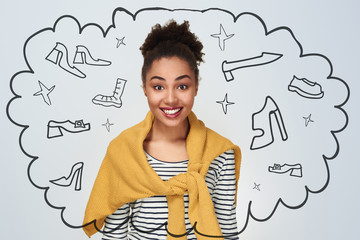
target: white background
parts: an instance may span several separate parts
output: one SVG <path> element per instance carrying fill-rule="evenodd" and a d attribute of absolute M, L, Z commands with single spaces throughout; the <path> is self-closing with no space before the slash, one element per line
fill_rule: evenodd
<path fill-rule="evenodd" d="M 6 105 L 13 96 L 10 90 L 9 83 L 13 74 L 21 70 L 27 70 L 23 55 L 23 44 L 28 37 L 39 30 L 51 26 L 60 16 L 68 14 L 76 17 L 82 25 L 93 21 L 104 27 L 111 25 L 112 12 L 117 7 L 123 7 L 132 12 L 148 7 L 205 9 L 215 7 L 229 10 L 235 14 L 243 12 L 252 12 L 260 16 L 270 30 L 277 27 L 286 26 L 292 30 L 303 47 L 304 53 L 319 53 L 328 57 L 333 65 L 333 76 L 343 79 L 350 86 L 350 98 L 344 108 L 350 117 L 347 128 L 337 136 L 340 144 L 340 152 L 336 159 L 330 161 L 330 184 L 321 194 L 311 194 L 305 206 L 296 210 L 292 210 L 280 207 L 271 219 L 265 222 L 250 221 L 246 231 L 241 235 L 241 239 L 337 239 L 359 239 L 360 235 L 360 183 L 359 179 L 360 163 L 356 150 L 360 145 L 358 140 L 360 119 L 359 106 L 360 100 L 359 65 L 360 47 L 360 16 L 358 12 L 360 4 L 354 0 L 330 1 L 321 0 L 315 1 L 308 0 L 296 1 L 277 0 L 237 1 L 160 1 L 84 1 L 74 1 L 66 0 L 60 1 L 38 0 L 29 1 L 21 0 L 2 3 L 0 18 L 1 29 L 0 46 L 0 81 L 1 131 L 0 214 L 0 239 L 18 239 L 35 240 L 50 239 L 58 240 L 88 239 L 81 230 L 71 229 L 65 226 L 61 220 L 58 211 L 49 207 L 44 200 L 43 191 L 32 186 L 28 179 L 27 170 L 30 159 L 23 154 L 19 146 L 19 135 L 22 129 L 11 123 L 6 116 Z"/>

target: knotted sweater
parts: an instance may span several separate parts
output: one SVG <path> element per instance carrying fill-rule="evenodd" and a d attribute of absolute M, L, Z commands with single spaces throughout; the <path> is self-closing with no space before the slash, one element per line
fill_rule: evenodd
<path fill-rule="evenodd" d="M 152 168 L 149 164 L 143 149 L 143 143 L 151 129 L 154 119 L 153 113 L 149 112 L 144 120 L 138 124 L 124 131 L 110 143 L 94 184 L 86 209 L 83 229 L 89 237 L 102 228 L 106 217 L 114 212 L 124 204 L 140 199 L 158 195 L 165 195 L 168 203 L 168 239 L 186 239 L 186 233 L 183 195 L 187 192 L 189 196 L 189 207 L 188 211 L 189 219 L 194 229 L 197 239 L 213 239 L 217 235 L 220 240 L 222 235 L 216 216 L 211 197 L 204 179 L 212 160 L 224 152 L 233 149 L 235 156 L 235 164 L 236 186 L 239 179 L 241 155 L 239 147 L 235 145 L 230 141 L 205 126 L 203 122 L 197 119 L 194 113 L 190 113 L 188 117 L 190 128 L 186 141 L 186 146 L 189 159 L 187 172 L 173 177 L 167 181 L 163 181 Z"/>

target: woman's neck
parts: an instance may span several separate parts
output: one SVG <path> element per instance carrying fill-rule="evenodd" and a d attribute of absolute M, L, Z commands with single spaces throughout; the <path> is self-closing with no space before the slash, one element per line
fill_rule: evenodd
<path fill-rule="evenodd" d="M 155 120 L 153 124 L 152 128 L 148 136 L 148 140 L 161 141 L 173 141 L 186 140 L 190 127 L 190 125 L 188 121 L 188 119 L 186 119 L 182 124 L 174 127 L 170 127 L 160 124 Z"/>

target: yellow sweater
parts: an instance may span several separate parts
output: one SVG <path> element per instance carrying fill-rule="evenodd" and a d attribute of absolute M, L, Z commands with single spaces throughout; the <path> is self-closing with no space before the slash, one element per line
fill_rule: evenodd
<path fill-rule="evenodd" d="M 167 181 L 163 181 L 152 168 L 148 162 L 143 149 L 143 142 L 151 129 L 154 117 L 150 111 L 144 120 L 138 124 L 124 131 L 110 143 L 94 184 L 85 213 L 83 230 L 89 237 L 101 229 L 107 216 L 113 213 L 124 204 L 140 199 L 158 195 L 166 195 L 169 213 L 168 220 L 168 239 L 186 239 L 186 234 L 183 196 L 187 191 L 189 195 L 189 207 L 188 211 L 189 219 L 194 228 L 197 239 L 223 239 L 207 237 L 205 235 L 218 236 L 222 235 L 215 213 L 211 197 L 205 182 L 205 177 L 212 160 L 227 150 L 233 149 L 235 154 L 236 187 L 239 178 L 241 155 L 239 147 L 205 126 L 202 121 L 198 120 L 193 112 L 188 115 L 190 130 L 186 140 L 187 151 L 189 159 L 187 172 L 176 176 Z"/>

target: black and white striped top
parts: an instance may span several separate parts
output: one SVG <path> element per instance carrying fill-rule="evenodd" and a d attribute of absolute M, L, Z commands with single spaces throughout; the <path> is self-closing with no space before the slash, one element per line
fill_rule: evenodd
<path fill-rule="evenodd" d="M 166 196 L 154 196 L 148 198 L 140 199 L 128 204 L 126 204 L 113 213 L 106 218 L 104 230 L 106 232 L 116 229 L 110 233 L 104 233 L 102 240 L 124 239 L 136 240 L 151 239 L 156 240 L 167 239 L 167 233 L 164 224 L 168 219 L 168 210 Z M 230 150 L 215 158 L 211 163 L 205 179 L 207 185 L 214 204 L 215 212 L 223 235 L 229 235 L 237 232 L 237 227 L 235 205 L 235 166 L 234 151 Z M 146 153 L 147 158 L 149 163 L 162 180 L 167 180 L 178 174 L 187 172 L 187 168 L 188 160 L 179 162 L 166 162 L 158 160 Z M 184 194 L 185 210 L 185 222 L 187 230 L 192 228 L 188 217 L 188 205 L 189 203 L 188 194 Z M 188 240 L 197 238 L 192 230 L 187 237 Z M 238 239 L 238 236 L 224 238 L 228 240 Z M 127 221 L 129 215 L 133 216 Z"/>

